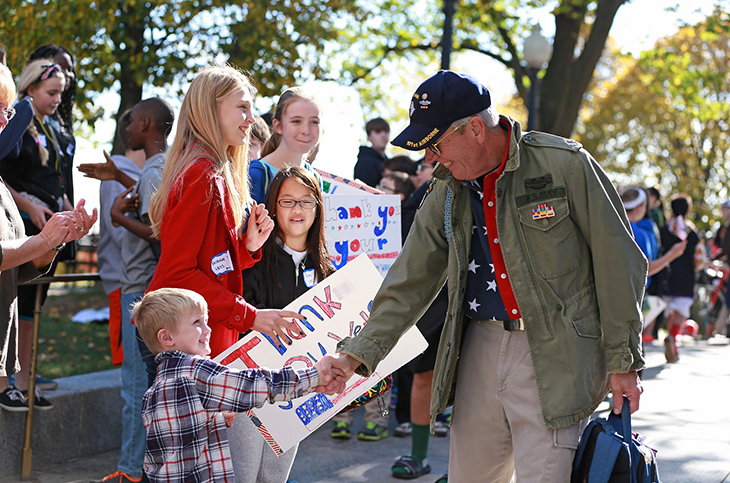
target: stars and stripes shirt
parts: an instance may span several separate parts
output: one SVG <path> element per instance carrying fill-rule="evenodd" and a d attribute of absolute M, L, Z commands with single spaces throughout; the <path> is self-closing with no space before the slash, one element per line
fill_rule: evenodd
<path fill-rule="evenodd" d="M 152 483 L 165 482 L 235 482 L 225 423 L 221 411 L 240 412 L 262 406 L 266 402 L 284 401 L 310 393 L 319 384 L 318 373 L 314 367 L 303 370 L 296 370 L 289 367 L 280 370 L 256 369 L 241 370 L 231 369 L 204 357 L 194 356 L 178 351 L 167 351 L 157 355 L 158 373 L 152 386 L 146 393 L 143 400 L 142 418 L 147 430 L 147 442 L 144 465 L 145 472 Z"/>
<path fill-rule="evenodd" d="M 521 317 L 508 277 L 499 239 L 496 220 L 496 182 L 504 169 L 509 151 L 508 145 L 500 166 L 478 179 L 461 181 L 469 190 L 471 205 L 474 221 L 471 244 L 464 305 L 466 315 L 475 320 L 499 320 L 516 319 Z M 509 125 L 501 122 L 503 129 L 509 130 Z"/>

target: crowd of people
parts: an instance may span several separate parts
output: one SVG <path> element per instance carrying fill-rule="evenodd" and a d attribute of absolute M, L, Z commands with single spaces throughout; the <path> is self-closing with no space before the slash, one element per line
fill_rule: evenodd
<path fill-rule="evenodd" d="M 158 97 L 146 98 L 119 116 L 118 133 L 126 153 L 105 156 L 105 162 L 77 166 L 87 176 L 100 180 L 99 272 L 110 305 L 110 338 L 113 361 L 122 365 L 122 450 L 118 467 L 102 482 L 185 481 L 287 482 L 297 447 L 277 458 L 248 417 L 236 417 L 237 412 L 315 392 L 338 393 L 353 373 L 369 375 L 409 326 L 416 325 L 429 343 L 427 350 L 397 372 L 396 436 L 411 437 L 411 453 L 396 458 L 391 475 L 410 480 L 428 474 L 429 435 L 451 436 L 449 473 L 435 481 L 495 482 L 568 481 L 581 425 L 610 391 L 618 414 L 625 396 L 637 411 L 641 394 L 642 344 L 654 340 L 664 323 L 666 361 L 678 361 L 677 339 L 691 321 L 697 271 L 707 266 L 707 251 L 690 218 L 691 198 L 681 194 L 672 196 L 666 214 L 658 190 L 636 186 L 614 187 L 592 156 L 574 141 L 538 132 L 523 133 L 518 122 L 497 113 L 488 89 L 471 77 L 443 70 L 421 83 L 410 102 L 410 124 L 391 144 L 426 155 L 414 162 L 410 156 L 386 156 L 391 126 L 381 117 L 365 123 L 368 146 L 361 147 L 352 177 L 401 199 L 403 248 L 375 298 L 366 328 L 307 370 L 230 369 L 210 361 L 252 330 L 286 342 L 302 315 L 282 308 L 335 271 L 325 241 L 322 178 L 312 166 L 320 141 L 322 111 L 317 99 L 300 86 L 287 89 L 280 97 L 268 123 L 254 114 L 252 82 L 246 74 L 231 66 L 213 66 L 198 72 L 184 96 L 173 141 L 167 146 L 176 115 L 168 102 Z M 73 55 L 62 47 L 46 44 L 32 53 L 16 84 L 8 69 L 0 63 L 0 199 L 6 216 L 0 218 L 0 298 L 4 343 L 0 348 L 0 408 L 28 412 L 28 375 L 34 292 L 20 283 L 54 270 L 58 260 L 73 258 L 73 241 L 87 234 L 98 216 L 87 212 L 83 198 L 75 206 L 72 178 L 75 150 L 73 107 L 76 89 Z M 379 441 L 388 436 L 388 421 L 380 399 L 368 402 L 358 440 Z M 351 439 L 352 412 L 334 416 L 330 435 L 336 439 Z M 711 257 L 727 262 L 730 245 L 725 226 L 712 243 Z M 39 376 L 34 409 L 52 409 L 40 388 L 56 384 Z M 644 317 L 659 300 L 666 305 L 665 319 Z M 717 319 L 707 326 L 706 338 L 719 330 Z M 730 224 L 729 203 L 723 211 Z"/>

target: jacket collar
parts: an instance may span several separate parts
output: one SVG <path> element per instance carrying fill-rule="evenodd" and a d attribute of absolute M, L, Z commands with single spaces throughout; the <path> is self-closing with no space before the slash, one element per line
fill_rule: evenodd
<path fill-rule="evenodd" d="M 511 128 L 511 136 L 508 149 L 508 156 L 504 170 L 505 171 L 514 171 L 520 166 L 519 153 L 519 141 L 522 136 L 521 127 L 519 123 L 511 118 L 500 114 L 499 118 L 500 122 L 505 122 L 509 124 Z M 437 179 L 447 181 L 455 181 L 455 179 L 449 170 L 440 164 L 438 164 L 431 175 Z"/>

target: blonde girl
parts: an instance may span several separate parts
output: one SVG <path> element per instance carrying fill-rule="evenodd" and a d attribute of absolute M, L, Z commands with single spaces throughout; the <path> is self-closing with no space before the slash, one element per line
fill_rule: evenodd
<path fill-rule="evenodd" d="M 252 266 L 260 257 L 260 249 L 274 226 L 265 207 L 251 201 L 247 181 L 247 149 L 250 129 L 255 120 L 252 112 L 253 88 L 247 76 L 237 69 L 227 66 L 214 66 L 202 70 L 194 79 L 184 99 L 180 112 L 175 139 L 168 153 L 160 186 L 152 201 L 150 210 L 153 232 L 161 240 L 161 257 L 147 292 L 164 287 L 186 288 L 200 293 L 208 301 L 211 332 L 211 356 L 215 357 L 238 340 L 239 334 L 253 328 L 275 339 L 288 328 L 296 328 L 287 318 L 299 317 L 296 312 L 273 310 L 258 310 L 243 299 L 241 270 Z"/>

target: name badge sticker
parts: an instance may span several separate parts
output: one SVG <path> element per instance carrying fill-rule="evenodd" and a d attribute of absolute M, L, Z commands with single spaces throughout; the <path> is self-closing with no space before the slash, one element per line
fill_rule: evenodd
<path fill-rule="evenodd" d="M 43 134 L 39 134 L 38 137 L 38 144 L 45 148 L 47 148 L 47 139 L 45 135 Z"/>
<path fill-rule="evenodd" d="M 305 285 L 309 288 L 312 288 L 315 284 L 316 286 L 316 277 L 315 270 L 313 269 L 308 269 L 303 272 L 303 276 Z"/>
<path fill-rule="evenodd" d="M 212 257 L 211 264 L 211 269 L 214 274 L 218 276 L 230 272 L 234 269 L 232 262 L 230 253 L 227 249 L 226 251 L 216 255 Z"/>

